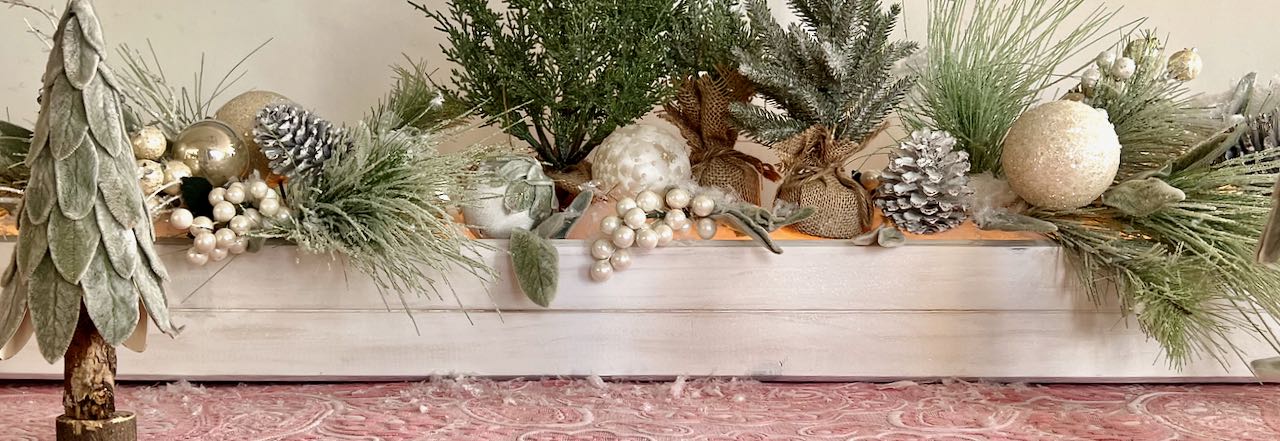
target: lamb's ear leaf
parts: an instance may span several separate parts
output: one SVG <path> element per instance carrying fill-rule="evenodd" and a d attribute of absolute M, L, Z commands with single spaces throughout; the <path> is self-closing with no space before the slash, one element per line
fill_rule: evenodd
<path fill-rule="evenodd" d="M 535 231 L 539 236 L 549 239 L 565 239 L 574 226 L 580 221 L 594 199 L 594 192 L 589 189 L 579 194 L 563 212 L 554 213 L 538 225 Z"/>
<path fill-rule="evenodd" d="M 559 257 L 558 252 L 549 240 L 525 229 L 515 229 L 512 234 L 510 242 L 510 253 L 516 277 L 521 289 L 530 300 L 542 307 L 549 307 L 556 295 L 558 287 Z"/>
<path fill-rule="evenodd" d="M 744 214 L 739 211 L 733 210 L 717 214 L 712 215 L 711 218 L 724 223 L 735 230 L 751 238 L 756 242 L 763 246 L 774 254 L 782 254 L 783 250 L 770 236 L 770 232 L 764 227 L 752 221 Z"/>

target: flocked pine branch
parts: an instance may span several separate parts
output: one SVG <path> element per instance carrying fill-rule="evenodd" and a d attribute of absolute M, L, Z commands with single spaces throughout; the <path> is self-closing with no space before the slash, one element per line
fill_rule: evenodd
<path fill-rule="evenodd" d="M 1105 36 L 1104 27 L 1115 14 L 1100 7 L 1086 14 L 1078 15 L 1085 0 L 929 0 L 927 66 L 916 71 L 921 78 L 919 88 L 914 92 L 904 113 L 904 120 L 914 129 L 926 128 L 947 131 L 958 139 L 958 147 L 969 153 L 974 173 L 999 171 L 1003 138 L 1014 121 L 1037 100 L 1042 93 L 1059 83 L 1064 77 L 1054 73 L 1059 66 Z"/>
<path fill-rule="evenodd" d="M 567 170 L 584 160 L 588 153 L 617 128 L 640 118 L 669 95 L 670 53 L 667 38 L 672 28 L 674 3 L 669 0 L 584 0 L 566 1 L 544 0 L 504 0 L 505 12 L 491 10 L 487 0 L 452 0 L 444 11 L 409 2 L 436 22 L 440 31 L 446 32 L 450 45 L 444 48 L 446 58 L 459 67 L 452 71 L 453 96 L 503 125 L 506 132 L 530 144 L 544 162 L 559 170 Z"/>
<path fill-rule="evenodd" d="M 765 0 L 749 0 L 746 4 L 751 27 L 757 34 L 757 48 L 738 49 L 742 73 L 752 80 L 771 106 L 783 110 L 784 114 L 776 114 L 761 107 L 747 104 L 736 104 L 731 108 L 735 120 L 746 132 L 761 141 L 770 144 L 783 141 L 814 125 L 827 126 L 837 139 L 860 143 L 877 128 L 914 84 L 915 78 L 894 78 L 890 71 L 894 63 L 914 52 L 916 45 L 910 42 L 888 42 L 901 10 L 898 4 L 884 11 L 879 0 L 791 0 L 787 3 L 802 21 L 785 28 L 775 22 Z"/>

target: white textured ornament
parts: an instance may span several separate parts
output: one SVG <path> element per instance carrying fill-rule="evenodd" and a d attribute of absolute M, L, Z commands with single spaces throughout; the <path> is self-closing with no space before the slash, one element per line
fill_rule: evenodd
<path fill-rule="evenodd" d="M 1097 68 L 1102 70 L 1109 69 L 1114 65 L 1118 57 L 1114 51 L 1107 50 L 1100 53 L 1095 59 L 1095 64 Z"/>
<path fill-rule="evenodd" d="M 1133 59 L 1126 57 L 1117 60 L 1115 64 L 1112 66 L 1111 73 L 1113 76 L 1122 81 L 1132 78 L 1136 71 L 1137 64 Z"/>
<path fill-rule="evenodd" d="M 534 218 L 529 211 L 509 211 L 505 205 L 504 195 L 510 185 L 497 186 L 479 182 L 475 187 L 468 190 L 468 199 L 474 201 L 462 208 L 464 218 L 468 226 L 483 238 L 509 238 L 514 230 L 519 229 L 532 230 L 535 222 Z"/>
<path fill-rule="evenodd" d="M 171 227 L 177 230 L 189 230 L 194 220 L 193 213 L 186 209 L 179 208 L 172 211 L 169 218 L 169 223 Z"/>
<path fill-rule="evenodd" d="M 715 207 L 715 203 L 713 199 L 706 195 L 698 195 L 692 199 L 690 207 L 694 216 L 701 217 L 709 216 L 713 211 Z"/>
<path fill-rule="evenodd" d="M 485 162 L 481 167 L 481 171 L 492 173 L 491 177 L 474 183 L 466 188 L 465 200 L 473 202 L 463 205 L 462 212 L 467 224 L 479 235 L 486 238 L 509 238 L 516 229 L 531 230 L 541 221 L 550 216 L 558 204 L 555 197 L 553 181 L 544 174 L 541 164 L 529 156 L 509 156 Z"/>
<path fill-rule="evenodd" d="M 636 207 L 638 208 L 633 208 L 624 215 L 623 220 L 627 226 L 633 229 L 638 229 L 642 227 L 646 224 L 647 214 L 642 208 Z"/>
<path fill-rule="evenodd" d="M 616 229 L 612 235 L 612 243 L 618 248 L 623 249 L 631 247 L 635 244 L 636 234 L 635 230 L 625 226 L 621 226 Z"/>
<path fill-rule="evenodd" d="M 650 250 L 657 248 L 660 238 L 659 233 L 650 228 L 644 228 L 637 231 L 635 240 L 635 244 L 639 249 Z"/>
<path fill-rule="evenodd" d="M 691 167 L 686 141 L 656 126 L 637 124 L 618 129 L 608 137 L 593 151 L 588 159 L 592 166 L 592 178 L 602 190 L 615 197 L 633 197 L 644 190 L 665 188 L 691 181 Z"/>
<path fill-rule="evenodd" d="M 593 258 L 597 260 L 601 260 L 608 259 L 613 256 L 617 249 L 610 240 L 600 239 L 593 242 L 590 249 L 590 253 Z"/>
<path fill-rule="evenodd" d="M 718 225 L 715 220 L 708 218 L 703 218 L 698 220 L 696 229 L 699 237 L 704 240 L 710 240 L 714 238 L 718 230 Z"/>
<path fill-rule="evenodd" d="M 646 190 L 639 193 L 636 197 L 637 207 L 646 212 L 658 211 L 664 203 L 662 198 L 656 193 L 650 190 Z"/>
<path fill-rule="evenodd" d="M 691 201 L 692 195 L 689 191 L 682 188 L 673 188 L 666 193 L 665 200 L 668 207 L 676 210 L 687 208 Z"/>
<path fill-rule="evenodd" d="M 190 248 L 186 254 L 186 258 L 187 262 L 193 265 L 198 266 L 202 266 L 206 265 L 209 261 L 209 255 L 201 252 L 194 248 Z"/>
<path fill-rule="evenodd" d="M 611 279 L 614 273 L 614 269 L 610 261 L 611 260 L 599 260 L 594 262 L 590 269 L 590 276 L 593 281 L 600 282 L 605 282 Z"/>
<path fill-rule="evenodd" d="M 630 268 L 633 262 L 631 251 L 623 249 L 625 250 L 619 250 L 608 260 L 612 267 L 616 271 L 624 271 Z"/>
<path fill-rule="evenodd" d="M 607 216 L 601 220 L 600 232 L 605 235 L 612 235 L 615 230 L 623 224 L 622 219 L 617 216 Z"/>
<path fill-rule="evenodd" d="M 1090 204 L 1109 188 L 1119 169 L 1121 147 L 1114 128 L 1103 112 L 1081 103 L 1070 101 L 1055 101 L 1044 104 L 1025 113 L 1015 121 L 1005 139 L 1002 166 L 1009 184 L 1016 193 L 1031 204 L 1045 209 L 1062 210 L 1079 208 Z"/>

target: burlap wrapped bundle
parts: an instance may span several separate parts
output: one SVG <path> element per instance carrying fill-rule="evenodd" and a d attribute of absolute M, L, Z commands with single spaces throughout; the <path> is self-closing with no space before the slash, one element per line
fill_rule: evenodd
<path fill-rule="evenodd" d="M 748 102 L 755 92 L 749 80 L 733 69 L 718 69 L 716 76 L 705 74 L 688 78 L 682 84 L 674 102 L 664 105 L 663 118 L 678 127 L 689 145 L 694 179 L 702 186 L 721 188 L 747 202 L 758 205 L 761 201 L 761 174 L 775 181 L 780 178 L 772 168 L 756 158 L 734 149 L 739 135 L 730 118 L 729 105 L 735 102 Z"/>
<path fill-rule="evenodd" d="M 859 236 L 870 229 L 872 218 L 872 204 L 870 192 L 843 172 L 844 164 L 856 153 L 862 149 L 861 145 L 848 141 L 837 140 L 825 126 L 817 125 L 773 147 L 784 156 L 784 170 L 787 177 L 780 188 L 779 199 L 807 207 L 813 207 L 817 212 L 811 217 L 794 225 L 802 233 L 833 239 L 849 239 Z"/>

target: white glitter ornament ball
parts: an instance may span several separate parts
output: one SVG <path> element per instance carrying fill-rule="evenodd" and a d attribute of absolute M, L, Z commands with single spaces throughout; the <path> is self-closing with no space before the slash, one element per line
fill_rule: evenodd
<path fill-rule="evenodd" d="M 691 166 L 686 141 L 655 126 L 638 124 L 618 129 L 593 151 L 589 160 L 592 165 L 592 178 L 601 189 L 616 197 L 633 197 L 644 190 L 671 187 L 691 180 Z"/>
<path fill-rule="evenodd" d="M 1124 81 L 1132 78 L 1136 71 L 1136 62 L 1132 58 L 1124 57 L 1116 61 L 1111 70 L 1111 74 L 1119 80 Z"/>
<path fill-rule="evenodd" d="M 164 174 L 162 166 L 157 162 L 150 160 L 143 159 L 137 161 L 139 179 L 139 183 L 143 191 L 146 195 L 150 195 L 159 191 L 164 182 Z"/>
<path fill-rule="evenodd" d="M 1115 130 L 1104 113 L 1087 105 L 1072 101 L 1054 101 L 1037 107 L 1025 113 L 1012 125 L 1004 142 L 1002 165 L 1009 184 L 1016 193 L 1029 203 L 1042 208 L 1057 210 L 1075 209 L 1089 205 L 1107 190 L 1115 178 L 1120 164 L 1121 147 Z"/>

